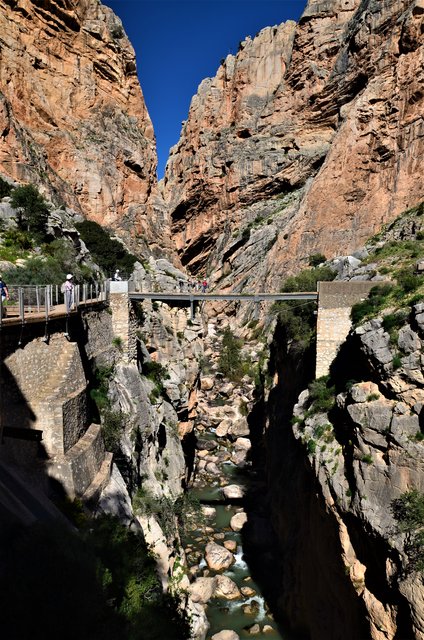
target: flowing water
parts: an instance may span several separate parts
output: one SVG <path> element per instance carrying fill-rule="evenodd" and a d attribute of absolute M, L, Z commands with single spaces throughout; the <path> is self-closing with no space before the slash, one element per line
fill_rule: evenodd
<path fill-rule="evenodd" d="M 238 547 L 234 553 L 235 563 L 224 574 L 233 580 L 239 588 L 248 587 L 252 590 L 248 596 L 242 596 L 238 601 L 215 598 L 209 601 L 206 611 L 210 626 L 208 640 L 214 634 L 224 629 L 234 630 L 242 638 L 254 638 L 258 640 L 294 640 L 292 636 L 274 621 L 258 585 L 253 581 L 243 553 L 241 533 L 233 531 L 230 527 L 230 521 L 233 515 L 238 512 L 243 505 L 238 501 L 232 505 L 230 500 L 223 500 L 221 488 L 222 484 L 237 484 L 246 488 L 249 484 L 249 467 L 241 468 L 229 461 L 219 463 L 221 475 L 208 481 L 203 479 L 196 482 L 190 493 L 204 504 L 215 508 L 215 517 L 208 518 L 204 526 L 192 530 L 185 544 L 190 550 L 188 558 L 190 564 L 198 566 L 197 575 L 214 575 L 213 571 L 208 570 L 204 555 L 204 551 L 208 540 L 213 539 L 221 546 L 225 540 L 233 540 Z M 253 636 L 248 630 L 256 623 L 261 628 Z M 201 438 L 214 439 L 213 431 L 202 433 Z M 226 449 L 221 441 L 215 453 Z"/>

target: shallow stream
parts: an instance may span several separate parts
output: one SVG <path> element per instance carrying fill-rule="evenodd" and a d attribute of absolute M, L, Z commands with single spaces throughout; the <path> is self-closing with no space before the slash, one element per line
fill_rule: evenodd
<path fill-rule="evenodd" d="M 218 463 L 221 475 L 212 479 L 199 479 L 191 490 L 192 496 L 198 499 L 203 505 L 214 507 L 215 515 L 208 518 L 198 529 L 194 529 L 186 540 L 186 546 L 192 551 L 187 555 L 190 566 L 198 565 L 197 576 L 216 574 L 207 567 L 204 555 L 206 543 L 211 539 L 221 545 L 228 540 L 236 541 L 237 549 L 234 553 L 235 563 L 223 573 L 234 581 L 239 588 L 248 587 L 253 590 L 251 596 L 243 596 L 237 600 L 214 598 L 208 602 L 206 611 L 210 626 L 208 640 L 216 633 L 224 629 L 234 630 L 240 637 L 261 640 L 295 640 L 291 635 L 275 622 L 262 595 L 259 587 L 253 580 L 243 554 L 241 533 L 233 531 L 230 526 L 231 517 L 243 507 L 243 502 L 237 501 L 233 504 L 228 500 L 223 499 L 221 487 L 226 484 L 237 484 L 246 488 L 249 484 L 249 467 L 240 468 L 231 462 L 227 461 Z M 223 442 L 217 441 L 219 446 L 213 453 L 228 450 Z M 215 437 L 212 432 L 201 434 L 202 439 Z M 252 634 L 254 624 L 260 625 L 256 633 Z M 250 604 L 250 612 L 246 606 Z"/>

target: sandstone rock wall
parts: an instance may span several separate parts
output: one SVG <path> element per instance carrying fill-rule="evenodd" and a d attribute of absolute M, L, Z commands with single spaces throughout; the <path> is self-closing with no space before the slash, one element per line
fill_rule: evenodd
<path fill-rule="evenodd" d="M 134 51 L 123 30 L 121 21 L 106 7 L 96 0 L 65 0 L 41 2 L 37 0 L 6 0 L 0 7 L 1 55 L 0 78 L 0 171 L 16 180 L 42 185 L 46 193 L 53 201 L 66 204 L 93 220 L 117 230 L 118 234 L 136 251 L 150 243 L 155 247 L 167 248 L 169 234 L 163 234 L 165 223 L 164 207 L 157 190 L 155 141 L 153 130 L 137 77 Z"/>
<path fill-rule="evenodd" d="M 164 182 L 164 195 L 170 209 L 173 233 L 182 262 L 195 272 L 207 268 L 220 288 L 261 283 L 275 289 L 283 274 L 298 269 L 299 261 L 318 251 L 328 256 L 352 251 L 388 220 L 424 197 L 418 159 L 423 153 L 422 32 L 423 0 L 392 0 L 383 3 L 372 0 L 335 0 L 309 3 L 298 25 L 290 22 L 264 30 L 253 39 L 242 41 L 238 54 L 223 61 L 215 77 L 202 82 L 192 104 L 178 144 L 171 151 Z"/>

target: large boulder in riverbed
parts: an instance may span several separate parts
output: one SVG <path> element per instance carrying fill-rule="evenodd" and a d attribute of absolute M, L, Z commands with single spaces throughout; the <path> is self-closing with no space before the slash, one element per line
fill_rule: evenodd
<path fill-rule="evenodd" d="M 200 577 L 188 587 L 188 591 L 192 600 L 204 604 L 210 599 L 215 591 L 217 585 L 217 581 L 215 577 Z"/>
<path fill-rule="evenodd" d="M 219 571 L 224 570 L 229 568 L 235 561 L 234 555 L 228 550 L 224 547 L 213 542 L 211 542 L 206 545 L 205 552 L 205 559 L 208 566 L 210 570 Z"/>
<path fill-rule="evenodd" d="M 216 585 L 214 593 L 214 597 L 224 598 L 228 600 L 235 600 L 241 598 L 241 594 L 236 584 L 232 579 L 227 576 L 223 575 L 216 576 Z"/>
<path fill-rule="evenodd" d="M 240 640 L 239 636 L 235 631 L 231 630 L 223 630 L 212 636 L 211 640 Z"/>
<path fill-rule="evenodd" d="M 244 525 L 247 521 L 247 514 L 244 512 L 239 512 L 241 513 L 237 513 L 231 518 L 230 522 L 230 526 L 232 530 L 237 532 L 242 530 L 242 529 Z"/>
<path fill-rule="evenodd" d="M 222 489 L 222 493 L 225 498 L 229 500 L 238 499 L 239 499 L 243 498 L 244 494 L 243 488 L 238 485 L 232 484 L 234 485 L 228 485 L 223 487 Z"/>
<path fill-rule="evenodd" d="M 250 432 L 249 426 L 246 417 L 242 417 L 233 421 L 232 420 L 230 427 L 228 428 L 227 435 L 233 437 L 231 438 L 236 438 L 245 436 L 249 436 Z"/>

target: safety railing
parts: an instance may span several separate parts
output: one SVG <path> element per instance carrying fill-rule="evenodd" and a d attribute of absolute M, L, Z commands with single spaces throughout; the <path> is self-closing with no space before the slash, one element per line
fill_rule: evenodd
<path fill-rule="evenodd" d="M 61 292 L 61 285 L 8 285 L 9 299 L 0 301 L 0 329 L 5 319 L 12 318 L 17 319 L 24 323 L 29 316 L 42 315 L 47 320 L 57 311 L 63 311 L 68 314 L 77 309 L 80 305 L 100 302 L 108 299 L 109 286 L 107 281 L 100 282 L 77 284 L 69 291 Z"/>

